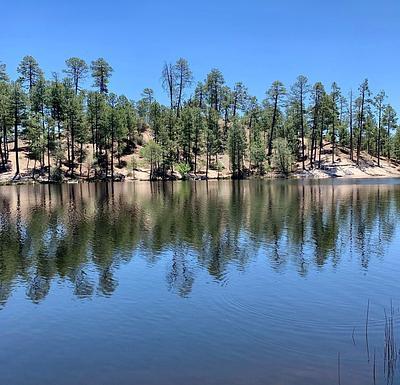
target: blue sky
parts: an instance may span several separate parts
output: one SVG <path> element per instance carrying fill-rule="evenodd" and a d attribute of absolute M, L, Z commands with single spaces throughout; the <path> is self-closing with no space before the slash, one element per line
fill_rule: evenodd
<path fill-rule="evenodd" d="M 228 84 L 243 80 L 253 95 L 262 98 L 272 81 L 279 79 L 289 87 L 299 73 L 306 75 L 311 82 L 322 81 L 328 88 L 335 79 L 346 94 L 350 88 L 356 89 L 361 81 L 367 76 L 373 91 L 384 89 L 395 107 L 400 107 L 399 63 L 400 59 L 400 0 L 363 1 L 345 0 L 328 1 L 262 0 L 235 1 L 221 0 L 186 1 L 178 0 L 129 1 L 75 0 L 64 1 L 46 0 L 4 0 L 1 8 L 2 18 L 0 25 L 0 60 L 6 63 L 11 76 L 15 76 L 18 63 L 25 54 L 34 55 L 48 76 L 53 71 L 61 72 L 66 58 L 73 56 L 81 57 L 89 62 L 98 57 L 104 57 L 114 68 L 110 89 L 136 100 L 145 86 L 153 88 L 158 98 L 165 100 L 161 87 L 160 74 L 163 62 L 185 57 L 190 63 L 196 81 L 204 79 L 209 69 L 216 67 L 222 71 Z"/>

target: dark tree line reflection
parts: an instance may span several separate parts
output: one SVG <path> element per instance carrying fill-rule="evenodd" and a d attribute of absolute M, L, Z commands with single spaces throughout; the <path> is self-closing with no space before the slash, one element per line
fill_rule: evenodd
<path fill-rule="evenodd" d="M 205 269 L 217 280 L 224 281 L 229 267 L 243 270 L 252 258 L 265 258 L 274 269 L 279 270 L 290 264 L 302 275 L 306 275 L 310 266 L 322 267 L 328 260 L 335 266 L 345 255 L 358 258 L 360 267 L 367 269 L 370 258 L 383 256 L 395 232 L 396 220 L 400 210 L 400 185 L 352 185 L 324 183 L 308 184 L 287 181 L 255 182 L 216 182 L 152 184 L 92 184 L 53 186 L 21 186 L 5 187 L 0 190 L 0 306 L 5 304 L 15 286 L 25 286 L 27 297 L 36 303 L 44 299 L 55 281 L 64 281 L 71 285 L 76 296 L 111 295 L 118 285 L 114 271 L 138 254 L 152 264 L 163 258 L 169 258 L 169 270 L 166 276 L 168 287 L 183 296 L 189 294 L 195 278 L 195 267 Z"/>

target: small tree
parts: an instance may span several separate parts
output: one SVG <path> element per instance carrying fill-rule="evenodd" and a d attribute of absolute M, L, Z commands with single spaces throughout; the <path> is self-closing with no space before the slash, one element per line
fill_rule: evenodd
<path fill-rule="evenodd" d="M 138 162 L 136 158 L 134 157 L 132 157 L 130 163 L 131 174 L 133 179 L 135 179 L 135 171 L 137 170 L 138 166 Z"/>
<path fill-rule="evenodd" d="M 157 143 L 152 140 L 151 140 L 141 149 L 140 153 L 143 158 L 150 164 L 150 180 L 154 180 L 154 171 L 156 168 L 157 164 L 162 158 L 162 147 Z"/>
<path fill-rule="evenodd" d="M 290 150 L 287 140 L 284 138 L 278 138 L 274 140 L 273 145 L 274 152 L 273 155 L 273 164 L 277 171 L 286 175 L 288 175 L 292 170 L 294 159 L 293 155 Z"/>

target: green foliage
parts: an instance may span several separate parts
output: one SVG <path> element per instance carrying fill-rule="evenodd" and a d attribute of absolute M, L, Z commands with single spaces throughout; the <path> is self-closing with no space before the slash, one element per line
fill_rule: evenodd
<path fill-rule="evenodd" d="M 188 175 L 191 170 L 191 168 L 189 164 L 187 163 L 179 163 L 177 164 L 176 165 L 176 170 L 181 174 L 183 179 L 186 179 Z"/>
<path fill-rule="evenodd" d="M 246 139 L 243 126 L 236 118 L 232 124 L 229 131 L 228 142 L 229 156 L 230 158 L 232 174 L 233 178 L 243 178 L 243 164 L 246 147 Z"/>
<path fill-rule="evenodd" d="M 23 58 L 17 69 L 17 70 L 20 75 L 19 79 L 23 85 L 27 87 L 30 92 L 33 87 L 42 76 L 43 78 L 43 73 L 39 66 L 38 62 L 33 57 L 28 55 Z"/>
<path fill-rule="evenodd" d="M 157 164 L 158 163 L 162 160 L 163 155 L 163 151 L 161 146 L 157 143 L 155 141 L 151 140 L 141 149 L 140 154 L 149 164 L 150 166 L 150 179 L 153 179 L 155 175 L 154 175 Z"/>
<path fill-rule="evenodd" d="M 176 164 L 197 173 L 208 173 L 209 169 L 223 169 L 217 158 L 222 154 L 228 154 L 233 178 L 242 178 L 247 168 L 252 172 L 261 174 L 273 163 L 275 168 L 284 173 L 290 172 L 292 163 L 296 160 L 302 162 L 304 167 L 320 167 L 321 149 L 329 144 L 334 151 L 337 146 L 352 146 L 358 160 L 362 150 L 373 156 L 398 157 L 400 142 L 398 138 L 396 112 L 386 101 L 384 91 L 371 98 L 367 79 L 360 85 L 358 97 L 347 100 L 337 84 L 333 83 L 328 94 L 320 81 L 311 88 L 305 76 L 299 76 L 288 93 L 280 81 L 274 81 L 267 91 L 265 100 L 259 102 L 240 81 L 231 88 L 227 85 L 220 70 L 214 68 L 191 90 L 193 75 L 188 62 L 183 58 L 163 66 L 162 81 L 169 100 L 168 106 L 157 101 L 152 89 L 145 87 L 138 102 L 130 100 L 125 96 L 108 92 L 113 68 L 102 58 L 92 61 L 90 67 L 80 58 L 72 57 L 65 61 L 64 79 L 55 74 L 47 80 L 33 56 L 25 56 L 18 67 L 19 80 L 15 82 L 9 80 L 4 63 L 0 63 L 0 150 L 2 170 L 9 163 L 10 143 L 13 136 L 14 142 L 28 144 L 31 159 L 36 159 L 46 170 L 55 165 L 61 168 L 64 160 L 69 169 L 67 174 L 72 175 L 90 153 L 96 161 L 95 174 L 106 178 L 113 173 L 115 159 L 120 167 L 125 167 L 124 156 L 133 154 L 139 146 L 143 146 L 141 154 L 150 165 L 152 177 L 167 177 Z M 95 90 L 85 90 L 81 87 L 90 71 Z"/>
<path fill-rule="evenodd" d="M 87 76 L 88 72 L 88 67 L 85 61 L 79 58 L 75 57 L 68 58 L 65 63 L 67 67 L 64 71 L 72 82 L 74 86 L 75 93 L 78 93 L 79 89 L 80 82 L 84 80 Z"/>
<path fill-rule="evenodd" d="M 294 161 L 294 158 L 291 151 L 287 141 L 285 138 L 276 138 L 273 143 L 273 164 L 277 171 L 283 174 L 288 175 L 292 170 L 293 165 Z"/>
<path fill-rule="evenodd" d="M 99 58 L 99 59 L 92 61 L 91 66 L 92 76 L 94 81 L 93 86 L 98 88 L 100 93 L 108 93 L 108 88 L 109 80 L 113 71 L 113 69 L 103 58 Z"/>

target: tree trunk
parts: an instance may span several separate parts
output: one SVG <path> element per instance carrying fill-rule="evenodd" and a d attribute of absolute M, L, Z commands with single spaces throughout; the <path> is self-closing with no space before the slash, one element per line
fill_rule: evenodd
<path fill-rule="evenodd" d="M 362 132 L 363 128 L 364 112 L 364 111 L 365 91 L 363 89 L 362 93 L 361 110 L 360 114 L 359 129 L 359 134 L 357 146 L 357 165 L 359 165 L 360 155 L 361 150 Z"/>
<path fill-rule="evenodd" d="M 353 161 L 353 120 L 352 101 L 352 90 L 350 93 L 350 100 L 349 117 L 350 135 L 350 160 Z"/>
<path fill-rule="evenodd" d="M 14 147 L 16 163 L 16 170 L 14 178 L 18 176 L 20 173 L 19 162 L 19 158 L 18 139 L 18 111 L 17 106 L 15 106 L 14 125 Z"/>
<path fill-rule="evenodd" d="M 115 137 L 114 120 L 114 116 L 112 119 L 112 132 L 111 149 L 111 180 L 114 181 L 114 143 Z"/>
<path fill-rule="evenodd" d="M 378 122 L 378 136 L 377 151 L 378 163 L 378 167 L 380 167 L 380 158 L 381 140 L 381 115 L 382 109 L 381 105 L 379 105 Z"/>
<path fill-rule="evenodd" d="M 300 94 L 300 105 L 301 123 L 301 134 L 302 152 L 302 167 L 304 171 L 305 169 L 304 148 L 304 125 L 303 106 L 303 89 L 301 89 Z"/>
<path fill-rule="evenodd" d="M 269 165 L 270 163 L 270 158 L 272 154 L 272 144 L 274 132 L 274 130 L 276 122 L 276 118 L 278 101 L 278 95 L 276 95 L 274 101 L 274 108 L 272 120 L 271 128 L 268 145 L 268 154 L 267 152 L 268 160 Z M 303 169 L 304 167 L 304 160 L 303 162 Z M 303 140 L 303 145 L 304 143 L 304 138 Z M 304 156 L 304 151 L 303 153 L 303 158 Z"/>
<path fill-rule="evenodd" d="M 321 166 L 321 156 L 323 144 L 323 132 L 325 120 L 324 112 L 322 112 L 321 122 L 320 135 L 319 150 L 319 154 L 318 167 L 320 170 Z"/>

